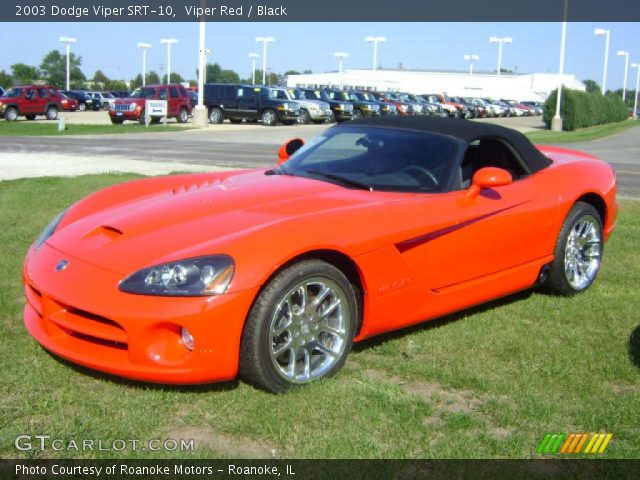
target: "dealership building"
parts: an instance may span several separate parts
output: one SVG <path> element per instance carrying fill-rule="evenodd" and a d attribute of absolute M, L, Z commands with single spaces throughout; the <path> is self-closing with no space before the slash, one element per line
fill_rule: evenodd
<path fill-rule="evenodd" d="M 417 94 L 444 93 L 452 96 L 483 97 L 524 101 L 544 101 L 552 90 L 558 87 L 560 79 L 559 74 L 539 73 L 522 74 L 512 73 L 503 73 L 498 77 L 495 72 L 474 72 L 471 76 L 470 72 L 451 71 L 432 71 L 397 69 L 358 70 L 312 74 L 289 75 L 287 81 L 288 87 L 338 87 L 362 89 L 373 89 L 381 91 L 399 91 Z M 586 86 L 573 75 L 566 74 L 561 77 L 565 87 L 584 91 Z"/>

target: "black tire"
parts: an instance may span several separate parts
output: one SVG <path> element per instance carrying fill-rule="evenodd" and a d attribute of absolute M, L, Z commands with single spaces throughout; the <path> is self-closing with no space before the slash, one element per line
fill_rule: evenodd
<path fill-rule="evenodd" d="M 146 125 L 145 118 L 145 110 L 141 110 L 140 115 L 138 119 L 138 123 L 141 125 Z M 155 117 L 151 117 L 151 123 L 153 123 L 153 118 Z M 158 118 L 160 118 L 159 116 Z"/>
<path fill-rule="evenodd" d="M 122 125 L 124 120 L 121 118 L 111 118 L 111 121 L 113 125 Z"/>
<path fill-rule="evenodd" d="M 285 391 L 295 386 L 331 376 L 341 368 L 351 348 L 359 314 L 357 292 L 354 287 L 340 270 L 324 261 L 312 259 L 296 263 L 277 274 L 259 294 L 246 320 L 241 343 L 239 373 L 244 380 L 260 388 L 276 393 Z M 290 315 L 294 318 L 305 318 L 296 322 L 291 322 L 287 330 L 290 347 L 284 349 L 285 354 L 294 359 L 293 364 L 295 369 L 297 363 L 304 360 L 292 356 L 290 348 L 297 352 L 296 348 L 305 349 L 312 345 L 319 345 L 319 341 L 326 342 L 329 335 L 313 324 L 314 313 L 309 313 L 326 307 L 325 301 L 334 304 L 330 297 L 335 292 L 341 308 L 345 304 L 339 315 L 340 319 L 349 318 L 340 327 L 343 337 L 333 336 L 334 340 L 341 338 L 338 351 L 332 356 L 325 357 L 329 363 L 319 372 L 317 377 L 310 376 L 306 379 L 290 379 L 277 367 L 278 357 L 272 357 L 272 350 L 275 337 L 271 332 L 271 323 L 277 324 L 276 315 L 278 308 L 283 308 L 283 300 L 291 295 L 298 285 L 308 282 L 326 282 L 325 286 L 329 286 L 331 293 L 324 297 L 314 310 L 306 309 L 297 317 L 290 305 Z M 304 322 L 311 322 L 306 324 L 310 335 L 317 335 L 317 339 L 312 339 L 309 343 L 305 343 L 304 334 L 296 330 L 304 328 Z M 308 354 L 311 362 L 319 359 Z M 299 333 L 292 334 L 293 329 Z M 309 301 L 304 305 L 312 305 Z"/>
<path fill-rule="evenodd" d="M 186 123 L 188 120 L 188 113 L 187 109 L 183 107 L 179 111 L 177 116 L 176 119 L 178 123 Z"/>
<path fill-rule="evenodd" d="M 45 116 L 47 120 L 57 120 L 58 116 L 58 109 L 55 105 L 51 105 L 46 109 L 45 114 Z"/>
<path fill-rule="evenodd" d="M 363 118 L 364 115 L 363 114 L 359 109 L 354 109 L 352 113 L 352 120 L 358 120 L 362 118 Z"/>
<path fill-rule="evenodd" d="M 328 121 L 330 122 L 328 123 L 336 123 L 336 116 L 334 112 L 332 110 L 331 113 Z"/>
<path fill-rule="evenodd" d="M 278 121 L 277 116 L 275 111 L 271 109 L 267 109 L 262 112 L 261 116 L 262 124 L 266 126 L 274 126 L 276 125 Z"/>
<path fill-rule="evenodd" d="M 301 124 L 309 124 L 311 121 L 311 117 L 309 112 L 305 109 L 301 109 L 300 112 L 298 119 L 298 123 Z"/>
<path fill-rule="evenodd" d="M 215 108 L 210 109 L 208 114 L 209 122 L 212 124 L 221 124 L 224 120 L 224 115 L 223 110 L 217 107 L 213 107 Z"/>
<path fill-rule="evenodd" d="M 4 117 L 6 121 L 11 122 L 16 121 L 19 115 L 17 108 L 13 107 L 8 107 L 5 112 Z"/>
<path fill-rule="evenodd" d="M 32 121 L 36 119 L 36 115 L 31 114 L 29 115 L 25 115 L 26 119 L 30 121 Z"/>
<path fill-rule="evenodd" d="M 229 118 L 230 123 L 235 124 L 240 124 L 242 123 L 242 119 L 234 118 L 230 119 Z"/>
<path fill-rule="evenodd" d="M 78 110 L 81 111 L 86 111 L 87 109 L 87 107 L 85 103 L 79 103 Z"/>
<path fill-rule="evenodd" d="M 601 263 L 603 248 L 603 234 L 602 219 L 599 213 L 592 205 L 582 202 L 577 202 L 570 210 L 564 222 L 559 234 L 554 251 L 554 261 L 549 265 L 548 277 L 543 286 L 547 290 L 559 295 L 570 296 L 585 290 L 595 281 Z M 568 273 L 569 266 L 577 263 L 576 257 L 568 243 L 580 245 L 583 240 L 585 246 L 577 247 L 584 250 L 589 249 L 589 253 L 585 255 L 584 251 L 577 254 L 580 259 L 597 258 L 596 265 L 586 269 L 576 267 L 572 274 Z M 585 238 L 578 238 L 579 242 L 572 242 L 570 237 L 578 235 L 585 223 L 592 226 L 594 238 L 588 242 Z M 586 274 L 583 284 L 576 285 L 579 273 L 574 272 L 582 272 Z M 568 277 L 573 276 L 573 283 Z"/>

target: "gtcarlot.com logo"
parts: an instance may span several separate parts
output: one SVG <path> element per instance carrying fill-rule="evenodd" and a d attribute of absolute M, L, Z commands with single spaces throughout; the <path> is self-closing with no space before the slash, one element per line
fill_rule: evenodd
<path fill-rule="evenodd" d="M 572 433 L 568 434 L 562 433 L 550 433 L 545 435 L 535 451 L 541 454 L 577 454 L 581 453 L 588 454 L 603 454 L 613 436 L 613 433 Z"/>

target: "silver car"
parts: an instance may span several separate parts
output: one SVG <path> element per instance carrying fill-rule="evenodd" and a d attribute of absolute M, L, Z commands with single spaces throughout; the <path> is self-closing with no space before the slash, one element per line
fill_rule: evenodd
<path fill-rule="evenodd" d="M 291 88 L 283 89 L 276 89 L 276 98 L 280 98 L 284 100 L 292 100 L 298 102 L 300 105 L 300 114 L 298 118 L 298 123 L 302 124 L 315 123 L 323 123 L 327 121 L 331 118 L 331 110 L 329 104 L 321 100 L 315 100 L 306 98 L 304 92 L 299 89 Z"/>

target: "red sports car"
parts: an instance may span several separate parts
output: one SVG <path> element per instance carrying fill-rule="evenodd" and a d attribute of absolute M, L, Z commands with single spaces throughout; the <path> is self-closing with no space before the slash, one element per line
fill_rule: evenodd
<path fill-rule="evenodd" d="M 300 139 L 282 146 L 280 166 L 267 169 L 150 178 L 107 188 L 81 200 L 56 217 L 29 250 L 24 264 L 25 324 L 32 336 L 51 352 L 86 367 L 129 378 L 158 383 L 200 383 L 233 379 L 238 374 L 249 383 L 276 392 L 334 374 L 343 364 L 353 342 L 430 319 L 524 289 L 541 286 L 559 294 L 573 295 L 590 287 L 600 267 L 604 245 L 615 225 L 617 211 L 615 171 L 606 163 L 586 154 L 558 148 L 533 146 L 522 134 L 499 126 L 431 117 L 386 116 L 335 125 L 303 147 Z"/>

